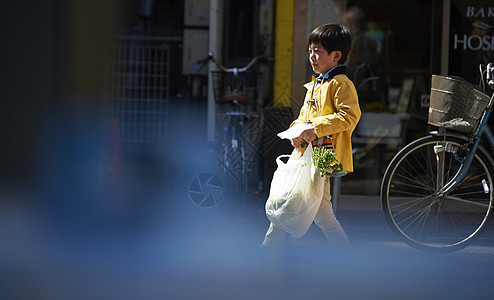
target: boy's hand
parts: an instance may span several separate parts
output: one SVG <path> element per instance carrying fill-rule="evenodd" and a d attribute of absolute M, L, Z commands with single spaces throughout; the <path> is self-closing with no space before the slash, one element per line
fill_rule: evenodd
<path fill-rule="evenodd" d="M 291 140 L 292 146 L 296 148 L 300 148 L 304 145 L 311 142 L 317 138 L 316 132 L 315 132 L 314 128 L 309 128 L 302 131 L 302 132 L 298 137 L 294 138 Z"/>

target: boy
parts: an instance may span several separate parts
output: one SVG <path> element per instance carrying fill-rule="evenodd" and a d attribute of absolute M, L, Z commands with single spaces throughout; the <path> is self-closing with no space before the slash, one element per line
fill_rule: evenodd
<path fill-rule="evenodd" d="M 337 158 L 342 163 L 344 171 L 353 172 L 353 167 L 351 135 L 359 120 L 361 113 L 355 88 L 353 84 L 346 75 L 346 69 L 343 65 L 351 48 L 351 40 L 350 33 L 340 25 L 334 24 L 324 24 L 313 30 L 308 39 L 309 52 L 309 61 L 315 73 L 311 82 L 304 85 L 307 89 L 306 97 L 298 118 L 293 122 L 291 126 L 298 122 L 310 122 L 312 127 L 303 131 L 300 135 L 291 140 L 292 146 L 303 152 L 309 141 L 315 147 L 320 146 L 333 147 Z M 337 243 L 348 243 L 347 237 L 335 216 L 332 208 L 329 182 L 326 182 L 324 190 L 324 194 L 319 208 L 315 216 L 314 221 L 321 229 L 328 240 Z M 262 246 L 282 243 L 286 233 L 283 229 L 274 227 L 271 222 Z"/>

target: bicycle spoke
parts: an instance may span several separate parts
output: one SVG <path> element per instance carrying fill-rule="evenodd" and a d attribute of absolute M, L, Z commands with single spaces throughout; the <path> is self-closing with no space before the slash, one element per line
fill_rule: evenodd
<path fill-rule="evenodd" d="M 494 208 L 494 206 L 490 204 L 484 204 L 467 200 L 457 197 L 449 195 L 448 194 L 447 198 L 452 200 L 464 203 L 466 203 L 481 207 Z"/>
<path fill-rule="evenodd" d="M 434 220 L 433 218 L 431 229 L 427 230 L 427 233 L 431 233 L 433 235 L 438 232 L 439 220 L 439 208 L 435 215 L 434 216 Z M 418 235 L 418 239 L 421 240 L 424 232 L 425 229 L 426 231 L 426 227 L 427 221 L 430 215 L 430 213 L 429 213 L 432 206 L 432 205 L 428 207 L 428 212 L 424 217 L 424 221 L 422 224 L 421 230 L 420 231 Z M 430 237 L 425 236 L 423 239 L 428 240 L 430 240 Z"/>
<path fill-rule="evenodd" d="M 427 211 L 430 209 L 432 205 L 429 205 L 425 207 L 424 208 L 419 210 L 408 217 L 402 220 L 401 222 L 397 223 L 399 225 L 406 221 L 407 221 L 411 218 L 414 217 L 416 218 L 411 221 L 404 229 L 408 229 L 413 223 Z"/>
<path fill-rule="evenodd" d="M 480 196 L 478 196 L 478 198 L 473 197 L 474 194 L 475 195 L 485 195 L 485 193 L 483 192 L 475 191 L 469 192 L 457 193 L 455 190 L 454 196 L 459 197 L 466 196 L 473 196 L 471 197 L 467 198 L 472 201 L 487 201 L 489 200 L 485 198 L 481 198 Z"/>
<path fill-rule="evenodd" d="M 405 160 L 406 165 L 407 163 L 407 167 L 402 170 L 408 174 L 407 179 L 413 178 L 417 175 L 421 174 L 421 177 L 425 175 L 430 174 L 430 172 L 427 172 L 427 168 L 424 167 L 421 163 L 421 161 L 425 161 L 423 159 L 416 158 L 417 155 L 412 155 L 414 161 L 411 161 Z M 417 170 L 415 166 L 419 166 L 423 170 Z M 426 182 L 430 182 L 430 178 L 426 178 Z M 409 169 L 413 171 L 414 171 L 414 173 L 410 172 Z M 425 160 L 426 161 L 428 161 L 429 160 Z"/>
<path fill-rule="evenodd" d="M 395 214 L 394 216 L 397 217 L 403 213 L 410 210 L 410 208 L 414 207 L 420 203 L 424 200 L 428 199 L 426 198 L 422 198 L 424 199 L 419 199 L 414 203 L 406 208 Z M 418 213 L 420 213 L 425 210 L 431 207 L 435 203 L 432 203 L 427 205 L 423 208 L 414 213 L 410 216 L 401 221 L 403 222 L 407 220 L 412 217 Z"/>
<path fill-rule="evenodd" d="M 419 198 L 425 196 L 422 194 L 418 194 L 413 192 L 405 191 L 401 191 L 400 190 L 399 195 L 400 196 L 394 195 L 390 197 L 408 196 L 419 197 Z"/>
<path fill-rule="evenodd" d="M 434 217 L 434 219 L 432 223 L 431 230 L 428 231 L 431 233 L 432 237 L 425 237 L 424 239 L 428 241 L 430 243 L 436 246 L 438 246 L 437 239 L 439 231 L 440 223 L 440 211 L 441 207 L 439 207 L 437 212 Z"/>
<path fill-rule="evenodd" d="M 399 212 L 394 216 L 398 216 L 402 212 L 410 208 L 423 201 L 427 199 L 427 195 L 426 197 L 418 198 L 414 198 L 414 200 L 408 201 L 403 203 L 390 206 L 390 209 L 397 209 L 403 206 L 411 204 L 410 205 L 410 206 L 404 209 Z M 407 199 L 400 198 L 401 201 L 405 200 Z M 393 202 L 395 202 L 394 200 Z"/>
<path fill-rule="evenodd" d="M 408 178 L 399 174 L 397 176 L 403 179 L 407 179 L 408 181 L 412 181 L 412 183 L 416 183 L 418 185 L 414 185 L 402 182 L 403 181 L 397 182 L 393 182 L 393 185 L 397 186 L 399 185 L 403 185 L 408 187 L 417 188 L 417 186 L 426 189 L 430 190 L 430 188 L 424 183 L 420 181 L 414 180 L 410 180 L 410 178 Z M 431 191 L 432 193 L 432 190 Z"/>

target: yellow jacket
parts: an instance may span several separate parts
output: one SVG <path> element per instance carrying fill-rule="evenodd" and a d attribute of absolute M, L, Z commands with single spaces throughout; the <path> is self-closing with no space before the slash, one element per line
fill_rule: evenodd
<path fill-rule="evenodd" d="M 338 74 L 333 77 L 323 81 L 322 84 L 317 84 L 313 91 L 313 86 L 315 83 L 315 76 L 312 81 L 304 85 L 307 89 L 306 96 L 298 118 L 293 122 L 291 126 L 297 122 L 303 122 L 310 121 L 314 126 L 317 136 L 320 137 L 331 135 L 333 139 L 333 143 L 337 159 L 341 162 L 345 171 L 349 172 L 353 172 L 353 164 L 351 136 L 361 116 L 361 111 L 358 102 L 358 98 L 356 90 L 353 84 L 345 74 Z M 307 102 L 315 97 L 317 101 L 320 113 L 317 112 L 315 103 Z"/>

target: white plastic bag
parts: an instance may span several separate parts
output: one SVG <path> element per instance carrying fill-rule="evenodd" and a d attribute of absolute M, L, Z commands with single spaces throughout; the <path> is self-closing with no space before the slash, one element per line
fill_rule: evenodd
<path fill-rule="evenodd" d="M 313 150 L 310 143 L 306 150 L 302 156 L 298 158 L 298 150 L 295 148 L 291 155 L 281 155 L 276 160 L 278 167 L 273 176 L 271 184 L 270 193 L 265 206 L 266 215 L 271 222 L 277 227 L 282 229 L 291 234 L 294 238 L 298 238 L 302 236 L 306 233 L 313 221 L 321 202 L 323 194 L 325 181 L 311 162 Z M 280 159 L 285 157 L 289 157 L 288 161 L 285 163 Z"/>

